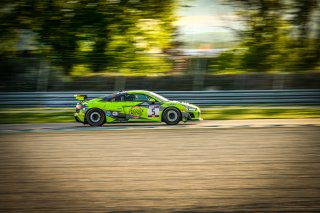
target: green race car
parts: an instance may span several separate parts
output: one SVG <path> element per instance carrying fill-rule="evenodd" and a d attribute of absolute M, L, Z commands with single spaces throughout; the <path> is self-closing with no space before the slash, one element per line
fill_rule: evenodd
<path fill-rule="evenodd" d="M 110 95 L 88 100 L 86 95 L 75 95 L 75 98 L 80 101 L 76 106 L 76 111 L 74 115 L 76 121 L 93 126 L 100 126 L 105 123 L 122 122 L 164 122 L 169 125 L 175 125 L 182 121 L 186 122 L 186 121 L 190 120 L 194 121 L 201 120 L 199 107 L 191 104 L 175 101 L 171 101 L 160 95 L 153 92 L 141 90 L 136 90 L 132 91 L 121 91 Z"/>

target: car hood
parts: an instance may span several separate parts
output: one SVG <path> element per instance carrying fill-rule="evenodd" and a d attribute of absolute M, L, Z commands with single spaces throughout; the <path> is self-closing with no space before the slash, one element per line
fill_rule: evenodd
<path fill-rule="evenodd" d="M 199 107 L 193 104 L 187 103 L 187 102 L 173 101 L 169 101 L 165 103 L 171 103 L 180 104 L 186 107 L 188 107 L 199 108 Z"/>

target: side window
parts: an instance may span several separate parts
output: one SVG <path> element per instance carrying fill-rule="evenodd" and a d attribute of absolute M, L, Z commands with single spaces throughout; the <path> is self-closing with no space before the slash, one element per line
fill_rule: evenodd
<path fill-rule="evenodd" d="M 136 101 L 139 102 L 148 102 L 150 98 L 149 96 L 142 94 L 138 94 L 134 95 L 136 96 Z"/>
<path fill-rule="evenodd" d="M 124 97 L 122 101 L 131 102 L 148 102 L 150 98 L 149 96 L 142 94 L 127 94 L 125 95 L 124 96 Z"/>
<path fill-rule="evenodd" d="M 135 95 L 131 94 L 126 94 L 124 97 L 124 101 L 129 102 L 134 102 L 136 99 Z"/>
<path fill-rule="evenodd" d="M 124 95 L 118 95 L 118 96 L 111 98 L 110 102 L 111 101 L 112 102 L 122 102 L 124 99 Z"/>

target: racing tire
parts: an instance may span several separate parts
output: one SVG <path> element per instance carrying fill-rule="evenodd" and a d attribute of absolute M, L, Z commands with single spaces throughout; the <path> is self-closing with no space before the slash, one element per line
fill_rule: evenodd
<path fill-rule="evenodd" d="M 102 110 L 98 109 L 90 109 L 86 114 L 86 119 L 89 125 L 92 126 L 102 126 L 105 122 L 105 114 Z"/>
<path fill-rule="evenodd" d="M 165 110 L 163 116 L 163 121 L 168 125 L 174 125 L 178 124 L 181 120 L 181 113 L 178 109 L 174 108 L 169 108 Z"/>

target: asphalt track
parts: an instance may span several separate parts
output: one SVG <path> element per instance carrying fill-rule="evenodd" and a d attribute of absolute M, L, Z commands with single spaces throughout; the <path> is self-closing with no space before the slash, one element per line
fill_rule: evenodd
<path fill-rule="evenodd" d="M 289 127 L 312 126 L 320 126 L 320 118 L 315 118 L 313 119 L 258 119 L 236 120 L 208 120 L 197 122 L 187 122 L 185 123 L 181 122 L 177 125 L 171 126 L 164 123 L 120 123 L 106 124 L 101 127 L 91 127 L 88 125 L 84 125 L 80 123 L 72 122 L 74 123 L 45 123 L 19 124 L 8 124 L 0 125 L 0 133 L 17 132 L 71 132 L 76 131 L 80 132 L 95 131 L 102 131 L 125 130 L 150 129 L 170 129 L 172 130 L 189 128 L 244 128 L 267 127 Z"/>
<path fill-rule="evenodd" d="M 320 127 L 317 119 L 310 120 L 224 121 L 203 122 L 172 127 L 159 124 L 128 125 L 123 128 L 119 125 L 113 125 L 100 128 L 90 128 L 72 124 L 14 125 L 1 125 L 0 130 L 0 212 L 240 212 L 320 212 Z"/>

